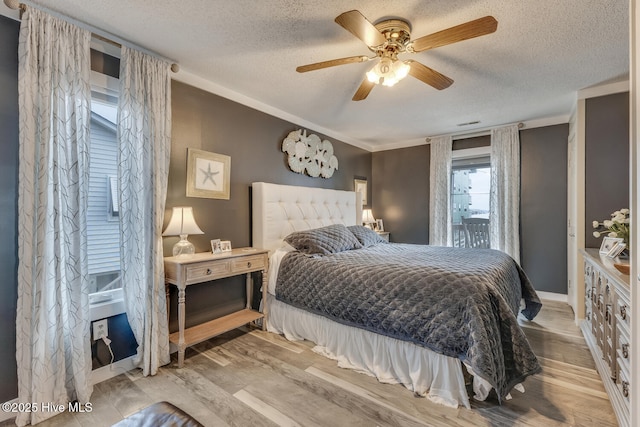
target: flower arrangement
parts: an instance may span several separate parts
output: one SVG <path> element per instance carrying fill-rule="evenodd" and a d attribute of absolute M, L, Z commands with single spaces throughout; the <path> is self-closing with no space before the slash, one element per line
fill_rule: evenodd
<path fill-rule="evenodd" d="M 628 249 L 629 246 L 629 209 L 621 209 L 612 213 L 610 220 L 605 220 L 601 222 L 593 221 L 593 228 L 597 230 L 592 233 L 594 237 L 598 238 L 606 234 L 610 237 L 622 238 Z"/>

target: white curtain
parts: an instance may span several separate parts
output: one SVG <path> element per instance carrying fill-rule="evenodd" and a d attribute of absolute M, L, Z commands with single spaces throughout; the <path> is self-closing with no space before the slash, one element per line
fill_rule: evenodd
<path fill-rule="evenodd" d="M 432 138 L 430 144 L 430 212 L 429 235 L 429 244 L 439 246 L 452 246 L 450 189 L 451 183 L 452 147 L 452 140 L 451 136 L 440 137 Z"/>
<path fill-rule="evenodd" d="M 519 132 L 517 124 L 500 128 L 493 129 L 491 135 L 491 186 L 490 209 L 490 239 L 491 247 L 502 251 L 511 256 L 516 262 L 520 263 L 519 219 L 520 189 L 520 147 Z"/>
<path fill-rule="evenodd" d="M 28 8 L 22 19 L 19 41 L 19 172 L 18 221 L 19 247 L 16 357 L 18 372 L 18 402 L 63 404 L 76 399 L 82 403 L 88 402 L 92 392 L 88 274 L 85 212 L 87 208 L 89 169 L 90 65 L 90 33 L 33 8 Z M 17 413 L 17 425 L 35 424 L 56 414 L 44 411 L 24 412 Z"/>
<path fill-rule="evenodd" d="M 137 363 L 143 370 L 143 375 L 154 375 L 160 366 L 170 362 L 162 244 L 162 228 L 166 194 L 171 140 L 171 98 L 169 64 L 162 60 L 123 46 L 121 56 L 118 122 L 119 154 L 118 165 L 118 180 L 120 191 L 120 216 L 122 233 L 121 268 L 128 320 L 138 343 Z"/>

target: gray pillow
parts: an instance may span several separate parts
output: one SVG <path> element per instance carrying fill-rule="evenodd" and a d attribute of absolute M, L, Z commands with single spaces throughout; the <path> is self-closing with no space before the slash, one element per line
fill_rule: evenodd
<path fill-rule="evenodd" d="M 379 243 L 387 243 L 387 241 L 381 237 L 378 233 L 367 227 L 360 225 L 356 225 L 352 226 L 348 226 L 347 228 L 357 239 L 364 248 L 369 247 L 375 245 Z"/>
<path fill-rule="evenodd" d="M 283 240 L 299 251 L 308 254 L 319 254 L 326 255 L 347 250 L 363 248 L 362 246 L 353 234 L 342 224 L 337 224 L 319 228 L 296 232 L 290 234 Z"/>

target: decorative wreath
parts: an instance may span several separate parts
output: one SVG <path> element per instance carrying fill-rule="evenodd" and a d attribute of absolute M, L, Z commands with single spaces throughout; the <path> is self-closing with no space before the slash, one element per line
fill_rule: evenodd
<path fill-rule="evenodd" d="M 303 174 L 305 173 L 312 177 L 322 176 L 324 178 L 330 178 L 338 167 L 338 159 L 333 153 L 333 145 L 327 140 L 321 141 L 319 136 L 313 134 L 307 136 L 306 130 L 301 129 L 289 133 L 282 143 L 282 151 L 288 154 L 288 165 L 293 172 Z"/>

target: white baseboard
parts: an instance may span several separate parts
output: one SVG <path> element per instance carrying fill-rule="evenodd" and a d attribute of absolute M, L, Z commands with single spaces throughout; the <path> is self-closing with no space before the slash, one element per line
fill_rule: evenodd
<path fill-rule="evenodd" d="M 110 365 L 104 366 L 96 369 L 92 371 L 92 384 L 96 384 L 107 380 L 121 374 L 129 371 L 136 368 L 134 364 L 134 360 L 135 356 L 130 356 L 130 357 L 117 361 Z"/>
<path fill-rule="evenodd" d="M 0 422 L 2 422 L 16 417 L 18 413 L 10 412 L 0 411 Z M 14 399 L 6 402 L 2 405 L 9 404 L 18 403 L 18 399 L 16 398 Z"/>
<path fill-rule="evenodd" d="M 98 368 L 92 371 L 92 384 L 96 384 L 107 380 L 121 374 L 136 368 L 134 364 L 134 356 L 130 356 L 130 357 L 120 360 L 109 365 Z M 0 422 L 15 418 L 16 413 L 0 411 Z M 5 402 L 9 404 L 14 403 L 18 403 L 18 398 Z"/>
<path fill-rule="evenodd" d="M 536 291 L 536 292 L 540 299 L 552 300 L 553 301 L 564 302 L 568 304 L 568 296 L 567 294 L 563 294 L 550 292 L 540 291 Z"/>

